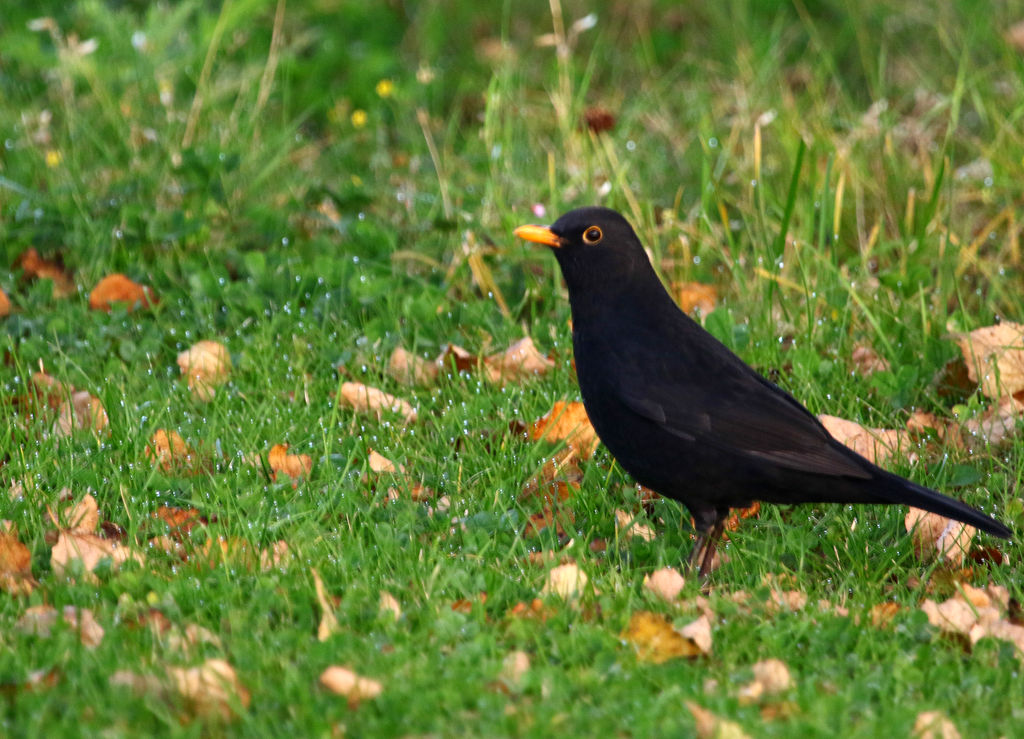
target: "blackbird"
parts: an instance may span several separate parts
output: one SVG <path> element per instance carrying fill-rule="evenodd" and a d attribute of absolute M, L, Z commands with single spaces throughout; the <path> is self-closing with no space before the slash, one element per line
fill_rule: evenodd
<path fill-rule="evenodd" d="M 998 537 L 1009 538 L 1010 530 L 981 511 L 882 469 L 834 439 L 818 419 L 788 393 L 764 378 L 678 308 L 657 276 L 634 230 L 620 213 L 600 206 L 571 210 L 549 227 L 526 225 L 514 230 L 517 237 L 551 247 L 569 290 L 576 371 L 585 408 L 596 433 L 624 469 L 642 484 L 687 506 L 699 536 L 688 561 L 688 569 L 699 563 L 701 577 L 707 575 L 730 508 L 749 507 L 755 499 L 774 503 L 907 504 L 969 524 Z"/>

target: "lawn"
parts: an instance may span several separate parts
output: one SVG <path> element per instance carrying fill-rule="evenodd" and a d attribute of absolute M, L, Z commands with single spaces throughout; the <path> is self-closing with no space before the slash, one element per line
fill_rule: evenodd
<path fill-rule="evenodd" d="M 605 451 L 538 429 L 557 403 L 578 401 L 566 293 L 552 255 L 511 235 L 517 225 L 550 222 L 569 208 L 600 203 L 626 214 L 679 299 L 705 298 L 697 313 L 707 329 L 814 411 L 895 432 L 924 417 L 923 430 L 903 434 L 884 466 L 991 512 L 1016 532 L 1023 529 L 1020 413 L 1010 372 L 981 387 L 960 344 L 969 331 L 1024 320 L 1021 242 L 1024 205 L 1024 9 L 1011 3 L 676 2 L 365 3 L 357 0 L 55 3 L 9 6 L 0 22 L 0 287 L 4 295 L 0 468 L 0 732 L 6 735 L 529 736 L 908 736 L 935 711 L 964 736 L 1011 736 L 1024 721 L 1020 546 L 978 534 L 962 562 L 916 551 L 901 506 L 768 506 L 738 522 L 710 579 L 661 594 L 649 585 L 681 569 L 694 534 L 686 510 L 638 488 Z M 980 639 L 936 624 L 934 605 L 966 599 L 1005 628 Z M 107 305 L 96 286 L 115 273 L 146 289 Z M 537 349 L 534 373 L 501 355 L 527 337 Z M 395 396 L 368 408 L 366 386 Z"/>

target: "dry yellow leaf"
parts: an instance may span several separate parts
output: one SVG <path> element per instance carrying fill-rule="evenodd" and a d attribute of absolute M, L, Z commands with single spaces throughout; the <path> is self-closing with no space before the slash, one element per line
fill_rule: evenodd
<path fill-rule="evenodd" d="M 250 702 L 250 695 L 241 683 L 233 667 L 223 659 L 208 659 L 199 666 L 191 668 L 179 668 L 173 667 L 168 670 L 168 676 L 175 690 L 192 705 L 197 716 L 218 717 L 225 720 L 232 718 L 235 714 L 236 705 L 246 709 Z"/>
<path fill-rule="evenodd" d="M 949 519 L 941 515 L 910 507 L 905 519 L 905 527 L 911 534 L 915 551 L 921 559 L 930 560 L 938 556 L 957 566 L 962 564 L 970 547 L 971 542 L 977 530 L 973 526 Z"/>
<path fill-rule="evenodd" d="M 700 739 L 749 739 L 748 735 L 744 732 L 739 724 L 733 721 L 722 718 L 693 702 L 686 700 L 685 705 L 694 717 L 696 725 L 696 736 Z"/>
<path fill-rule="evenodd" d="M 223 344 L 212 340 L 201 340 L 177 356 L 177 363 L 195 399 L 205 402 L 211 400 L 215 394 L 215 388 L 223 384 L 228 380 L 232 367 L 231 359 L 227 349 Z"/>
<path fill-rule="evenodd" d="M 707 654 L 711 647 L 710 624 L 704 615 L 694 623 L 701 625 L 691 628 L 692 623 L 685 628 L 691 632 L 689 636 L 676 629 L 664 616 L 647 611 L 639 611 L 632 614 L 629 624 L 619 637 L 634 646 L 639 660 L 659 664 L 674 658 L 691 658 Z"/>
<path fill-rule="evenodd" d="M 370 448 L 367 459 L 368 465 L 371 471 L 377 473 L 383 473 L 404 474 L 404 468 L 385 457 L 374 450 Z"/>
<path fill-rule="evenodd" d="M 526 653 L 520 650 L 516 650 L 507 654 L 503 659 L 501 671 L 499 677 L 505 684 L 513 688 L 518 688 L 521 684 L 524 677 L 530 667 L 530 658 Z"/>
<path fill-rule="evenodd" d="M 643 586 L 659 597 L 669 602 L 675 601 L 685 584 L 685 578 L 674 568 L 668 567 L 659 569 L 644 577 Z"/>
<path fill-rule="evenodd" d="M 755 663 L 752 668 L 755 677 L 751 682 L 741 686 L 738 692 L 738 698 L 741 703 L 752 703 L 767 695 L 773 695 L 790 689 L 794 684 L 787 665 L 783 661 L 776 658 L 769 658 Z"/>
<path fill-rule="evenodd" d="M 547 580 L 541 591 L 541 596 L 555 595 L 565 600 L 570 601 L 578 598 L 582 589 L 586 587 L 588 580 L 587 575 L 575 563 L 568 563 L 556 567 L 548 572 Z"/>
<path fill-rule="evenodd" d="M 340 629 L 334 610 L 334 605 L 328 596 L 320 574 L 316 568 L 312 568 L 311 572 L 314 582 L 316 598 L 321 611 L 321 619 L 318 626 L 317 637 L 319 641 L 323 642 Z"/>
<path fill-rule="evenodd" d="M 991 399 L 1012 395 L 1024 389 L 1024 324 L 1004 322 L 999 324 L 977 329 L 965 335 L 961 334 L 956 338 L 966 363 L 970 380 L 980 385 L 982 393 Z"/>
<path fill-rule="evenodd" d="M 320 675 L 320 683 L 327 689 L 336 694 L 346 697 L 352 702 L 357 703 L 361 700 L 375 698 L 381 694 L 383 687 L 379 681 L 364 677 L 345 667 L 337 666 L 330 666 Z"/>
<path fill-rule="evenodd" d="M 549 412 L 534 423 L 531 428 L 530 437 L 535 440 L 559 441 L 564 439 L 569 447 L 575 450 L 581 459 L 589 458 L 597 448 L 599 440 L 582 403 L 557 401 Z"/>
<path fill-rule="evenodd" d="M 417 418 L 417 412 L 407 401 L 387 393 L 377 388 L 354 382 L 344 382 L 340 390 L 341 402 L 359 412 L 368 412 L 376 414 L 379 419 L 385 411 L 401 415 L 405 424 L 415 422 Z"/>
<path fill-rule="evenodd" d="M 379 613 L 383 614 L 388 613 L 392 615 L 396 621 L 401 618 L 402 614 L 401 606 L 395 597 L 387 591 L 381 591 L 379 595 Z"/>
<path fill-rule="evenodd" d="M 616 524 L 616 528 L 621 534 L 627 538 L 631 538 L 635 537 L 645 541 L 651 541 L 656 538 L 656 532 L 651 526 L 638 522 L 639 516 L 631 515 L 625 511 L 621 510 L 615 510 Z"/>
<path fill-rule="evenodd" d="M 937 711 L 924 711 L 917 715 L 913 729 L 913 736 L 917 739 L 960 739 L 960 734 L 955 725 L 943 714 Z"/>

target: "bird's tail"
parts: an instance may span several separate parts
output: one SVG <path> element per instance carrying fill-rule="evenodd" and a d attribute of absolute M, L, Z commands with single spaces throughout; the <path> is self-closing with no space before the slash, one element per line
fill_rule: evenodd
<path fill-rule="evenodd" d="M 970 525 L 995 536 L 1008 539 L 1012 532 L 1005 526 L 987 514 L 962 502 L 885 471 L 876 490 L 887 502 L 899 502 L 947 517 Z"/>

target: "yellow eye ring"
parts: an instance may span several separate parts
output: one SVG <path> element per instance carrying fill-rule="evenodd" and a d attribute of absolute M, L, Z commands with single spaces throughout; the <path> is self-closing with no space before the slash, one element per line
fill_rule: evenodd
<path fill-rule="evenodd" d="M 586 229 L 583 234 L 583 239 L 584 243 L 591 245 L 599 243 L 603 237 L 603 232 L 598 226 L 591 226 Z"/>

